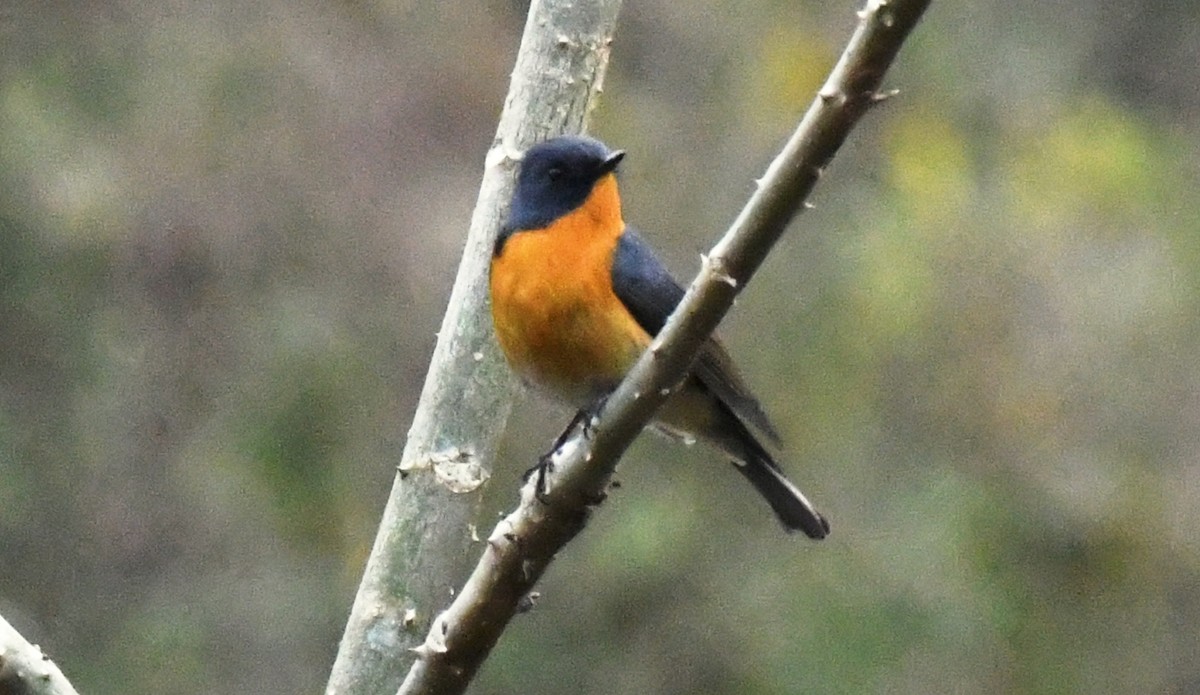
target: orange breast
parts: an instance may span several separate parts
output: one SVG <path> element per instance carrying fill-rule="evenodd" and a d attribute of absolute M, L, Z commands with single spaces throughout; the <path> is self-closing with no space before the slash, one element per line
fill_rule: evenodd
<path fill-rule="evenodd" d="M 624 227 L 616 201 L 616 180 L 610 175 L 600 180 L 586 204 L 543 229 L 518 232 L 507 240 L 499 257 L 493 259 L 491 273 L 492 311 L 497 338 L 511 365 L 522 377 L 577 407 L 583 407 L 615 386 L 651 339 L 612 291 L 611 278 L 612 256 Z"/>

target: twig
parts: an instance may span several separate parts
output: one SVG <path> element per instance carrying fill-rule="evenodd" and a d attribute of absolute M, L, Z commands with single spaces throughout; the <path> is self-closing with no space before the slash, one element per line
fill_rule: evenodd
<path fill-rule="evenodd" d="M 562 447 L 547 478 L 547 495 L 536 500 L 532 481 L 523 488 L 520 506 L 496 526 L 474 571 L 452 605 L 437 617 L 399 694 L 458 693 L 464 689 L 514 614 L 529 603 L 526 597 L 553 557 L 584 526 L 591 506 L 603 498 L 617 460 L 669 393 L 684 377 L 698 351 L 806 199 L 853 125 L 885 95 L 878 90 L 884 74 L 930 0 L 871 0 L 859 14 L 860 22 L 844 53 L 788 143 L 763 176 L 757 190 L 723 238 L 715 246 L 676 312 L 591 424 L 589 437 L 578 435 Z"/>
<path fill-rule="evenodd" d="M 52 660 L 46 657 L 38 646 L 30 643 L 21 636 L 4 618 L 0 615 L 0 692 L 33 695 L 79 695 Z"/>

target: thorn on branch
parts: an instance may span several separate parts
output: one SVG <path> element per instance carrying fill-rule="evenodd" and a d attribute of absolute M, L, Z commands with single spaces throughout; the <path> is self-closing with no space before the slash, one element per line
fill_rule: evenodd
<path fill-rule="evenodd" d="M 891 89 L 887 90 L 873 92 L 869 96 L 869 101 L 871 106 L 879 104 L 898 95 L 900 91 L 897 89 Z"/>
<path fill-rule="evenodd" d="M 531 591 L 520 598 L 517 603 L 516 612 L 519 614 L 524 614 L 534 609 L 541 596 L 540 592 L 535 591 Z"/>
<path fill-rule="evenodd" d="M 430 630 L 424 642 L 411 650 L 418 655 L 419 658 L 426 659 L 435 654 L 443 654 L 448 651 L 448 647 L 446 643 L 445 638 L 448 633 L 448 625 L 444 613 L 435 618 L 433 629 Z"/>
<path fill-rule="evenodd" d="M 502 519 L 486 542 L 489 547 L 494 551 L 499 552 L 502 540 L 511 543 L 515 543 L 517 539 L 516 535 L 511 531 L 501 531 L 500 528 L 503 525 L 512 525 L 506 519 Z"/>

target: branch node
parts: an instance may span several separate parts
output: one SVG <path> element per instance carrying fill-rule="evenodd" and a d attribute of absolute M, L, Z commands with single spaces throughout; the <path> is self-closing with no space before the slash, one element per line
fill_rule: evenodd
<path fill-rule="evenodd" d="M 847 100 L 845 93 L 838 89 L 833 87 L 827 86 L 818 93 L 818 96 L 823 103 L 827 105 L 843 105 Z"/>
<path fill-rule="evenodd" d="M 511 531 L 502 531 L 501 528 L 511 523 L 506 519 L 501 519 L 491 534 L 486 540 L 486 544 L 494 551 L 498 552 L 501 548 L 503 541 L 507 540 L 511 543 Z"/>
<path fill-rule="evenodd" d="M 703 257 L 705 263 L 715 280 L 736 289 L 739 285 L 738 281 L 729 272 L 727 268 L 727 264 L 723 256 L 714 256 Z"/>
<path fill-rule="evenodd" d="M 520 161 L 523 157 L 523 153 L 502 140 L 497 140 L 485 156 L 485 167 L 488 168 L 498 167 L 506 163 L 515 163 Z"/>

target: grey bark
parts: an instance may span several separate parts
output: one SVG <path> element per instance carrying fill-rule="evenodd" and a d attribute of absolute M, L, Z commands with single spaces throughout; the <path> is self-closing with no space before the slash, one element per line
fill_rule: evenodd
<path fill-rule="evenodd" d="M 388 502 L 325 691 L 330 695 L 392 695 L 400 684 L 433 617 L 448 604 L 468 569 L 483 484 L 488 477 L 511 406 L 512 380 L 491 337 L 487 277 L 492 245 L 511 194 L 515 162 L 527 146 L 555 135 L 583 131 L 589 110 L 601 88 L 620 1 L 567 2 L 560 0 L 533 1 L 497 133 L 489 153 L 462 260 L 419 403 Z"/>
<path fill-rule="evenodd" d="M 79 695 L 59 669 L 42 651 L 38 646 L 30 643 L 11 626 L 4 618 L 0 616 L 0 692 L 21 695 Z"/>

